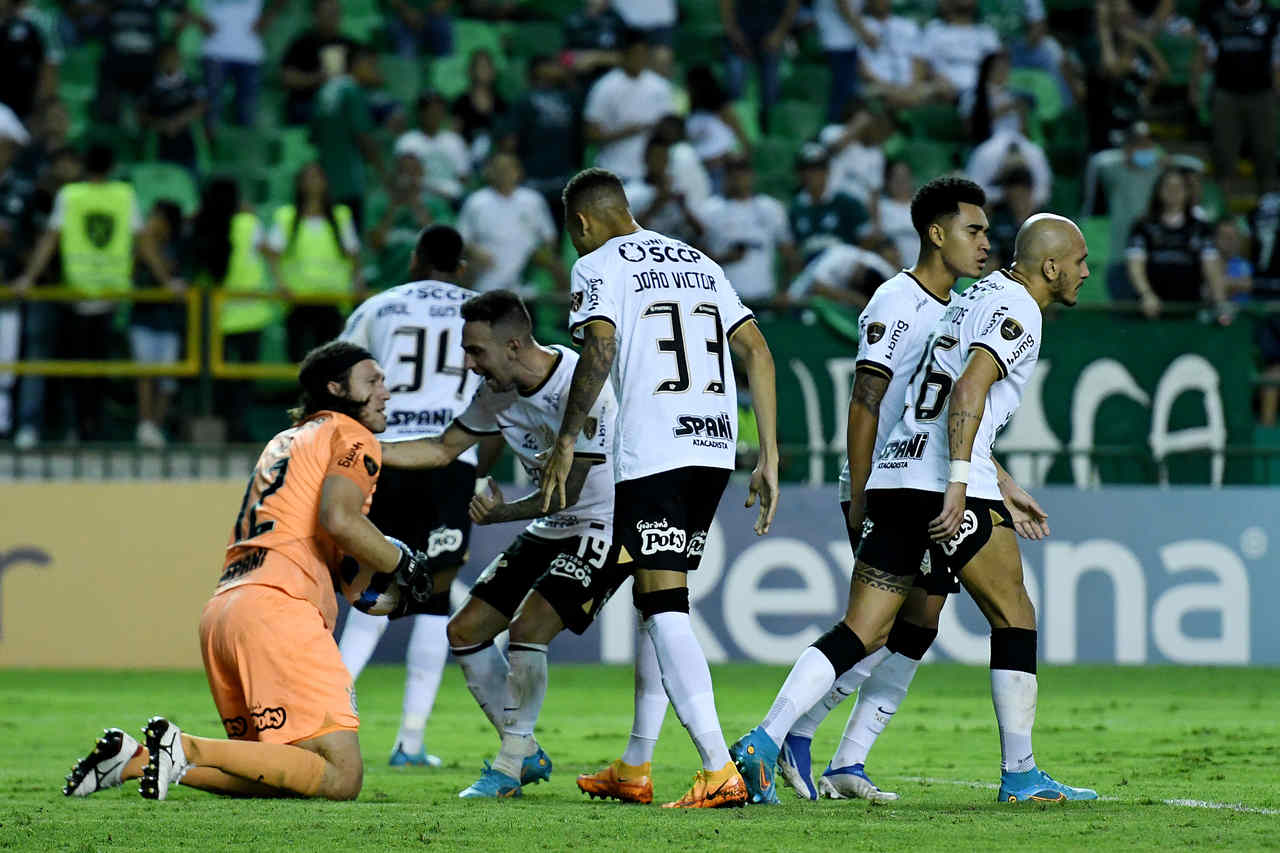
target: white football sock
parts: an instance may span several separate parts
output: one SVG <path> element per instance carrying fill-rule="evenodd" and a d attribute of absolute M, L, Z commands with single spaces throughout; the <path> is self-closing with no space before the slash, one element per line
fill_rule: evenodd
<path fill-rule="evenodd" d="M 832 690 L 836 680 L 835 668 L 825 654 L 814 646 L 809 646 L 802 652 L 779 691 L 771 708 L 762 724 L 764 730 L 778 747 L 799 718 Z"/>
<path fill-rule="evenodd" d="M 535 753 L 538 747 L 533 735 L 534 728 L 545 698 L 547 686 L 547 645 L 513 642 L 509 647 L 510 671 L 507 682 L 510 701 L 504 710 L 501 750 L 493 764 L 494 769 L 518 780 L 521 776 L 521 766 L 524 758 Z"/>
<path fill-rule="evenodd" d="M 406 678 L 402 722 L 397 741 L 403 751 L 411 756 L 422 750 L 426 723 L 432 709 L 442 677 L 448 648 L 446 629 L 449 617 L 435 614 L 415 615 L 406 657 Z"/>
<path fill-rule="evenodd" d="M 504 707 L 508 704 L 507 682 L 509 671 L 508 663 L 501 651 L 491 642 L 470 646 L 450 648 L 462 669 L 469 689 L 500 737 L 502 733 Z"/>
<path fill-rule="evenodd" d="M 636 641 L 634 707 L 633 726 L 627 746 L 621 759 L 624 764 L 639 766 L 651 761 L 668 705 L 668 698 L 663 686 L 661 671 L 652 638 L 642 625 L 638 625 Z"/>
<path fill-rule="evenodd" d="M 1009 772 L 1022 772 L 1035 768 L 1035 762 L 1032 747 L 1032 731 L 1035 719 L 1038 691 L 1037 677 L 1033 674 L 1015 670 L 991 669 L 991 691 L 1000 734 L 1002 758 L 1002 770 Z"/>
<path fill-rule="evenodd" d="M 371 657 L 381 637 L 387 628 L 390 621 L 384 616 L 375 616 L 350 608 L 339 644 L 340 654 L 354 683 Z"/>
<path fill-rule="evenodd" d="M 878 736 L 883 732 L 900 706 L 921 661 L 896 653 L 885 655 L 862 686 L 857 700 L 846 725 L 842 739 L 831 761 L 832 767 L 844 767 L 864 763 Z M 882 648 L 877 654 L 888 651 Z"/>
<path fill-rule="evenodd" d="M 653 642 L 664 686 L 679 719 L 689 733 L 700 755 L 704 770 L 720 770 L 730 759 L 716 711 L 712 682 L 706 658 L 694 634 L 688 612 L 662 612 L 649 617 L 645 626 Z"/>
<path fill-rule="evenodd" d="M 829 693 L 817 703 L 793 725 L 788 734 L 812 739 L 822 721 L 840 704 L 855 692 L 870 675 L 873 669 L 891 654 L 883 647 L 861 660 L 839 678 Z"/>

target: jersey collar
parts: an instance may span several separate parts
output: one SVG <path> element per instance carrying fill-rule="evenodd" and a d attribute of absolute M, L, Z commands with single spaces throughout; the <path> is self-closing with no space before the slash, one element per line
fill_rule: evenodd
<path fill-rule="evenodd" d="M 949 304 L 951 296 L 949 292 L 947 299 L 941 298 L 931 291 L 909 270 L 903 269 L 902 272 L 908 276 L 928 297 L 941 304 L 945 305 Z"/>

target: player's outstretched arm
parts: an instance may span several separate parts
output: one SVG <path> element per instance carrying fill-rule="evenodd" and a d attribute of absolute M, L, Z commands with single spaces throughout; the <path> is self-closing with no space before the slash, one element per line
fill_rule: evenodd
<path fill-rule="evenodd" d="M 776 513 L 779 496 L 778 475 L 779 456 L 777 439 L 776 388 L 775 366 L 769 347 L 757 324 L 752 320 L 740 325 L 730 339 L 730 347 L 745 367 L 752 394 L 753 407 L 756 417 L 760 443 L 760 456 L 751 476 L 748 497 L 744 506 L 753 507 L 758 495 L 761 509 L 754 527 L 757 536 L 768 532 Z"/>
<path fill-rule="evenodd" d="M 489 477 L 487 488 L 473 497 L 469 509 L 471 520 L 477 524 L 486 524 L 538 518 L 542 516 L 543 495 L 541 491 L 536 491 L 514 502 L 506 503 L 503 494 L 493 479 Z M 576 504 L 579 498 L 588 473 L 595 463 L 589 460 L 574 458 L 566 484 L 566 509 Z"/>
<path fill-rule="evenodd" d="M 851 529 L 857 530 L 861 525 L 865 508 L 864 497 L 865 485 L 871 471 L 872 459 L 879 422 L 880 405 L 890 380 L 880 371 L 863 367 L 856 370 L 849 406 L 847 430 L 847 452 L 849 464 L 851 497 L 847 523 Z"/>
<path fill-rule="evenodd" d="M 585 325 L 583 349 L 573 375 L 564 415 L 553 450 L 543 471 L 540 486 L 542 501 L 539 515 L 567 506 L 566 482 L 572 466 L 576 439 L 612 368 L 617 352 L 617 341 L 614 327 L 610 322 L 596 321 Z"/>
<path fill-rule="evenodd" d="M 1024 538 L 1034 540 L 1046 538 L 1050 533 L 1047 514 L 1034 498 L 1014 480 L 998 461 L 994 460 L 997 473 L 997 483 L 1004 501 L 1010 512 L 1015 531 Z"/>
<path fill-rule="evenodd" d="M 441 435 L 401 442 L 383 442 L 381 446 L 383 467 L 406 468 L 437 468 L 446 466 L 483 437 L 467 431 L 453 423 Z"/>
<path fill-rule="evenodd" d="M 970 353 L 964 369 L 955 383 L 948 402 L 948 434 L 951 468 L 941 514 L 930 523 L 929 534 L 936 541 L 945 541 L 951 538 L 958 529 L 963 518 L 968 479 L 968 470 L 975 438 L 984 412 L 987 392 L 1000 377 L 1001 367 L 986 349 L 974 348 Z"/>

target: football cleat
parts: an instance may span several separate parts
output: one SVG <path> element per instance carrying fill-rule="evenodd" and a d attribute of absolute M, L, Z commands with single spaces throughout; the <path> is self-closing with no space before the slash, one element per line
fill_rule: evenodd
<path fill-rule="evenodd" d="M 183 747 L 179 727 L 161 716 L 155 716 L 150 719 L 144 729 L 149 759 L 144 768 L 139 790 L 142 797 L 155 800 L 165 800 L 170 785 L 177 784 L 192 765 L 187 761 Z"/>
<path fill-rule="evenodd" d="M 440 767 L 443 763 L 440 757 L 425 753 L 425 747 L 419 749 L 416 754 L 409 754 L 404 751 L 401 744 L 397 743 L 389 760 L 389 766 L 396 767 Z"/>
<path fill-rule="evenodd" d="M 778 748 L 763 728 L 758 726 L 742 737 L 731 746 L 729 752 L 745 783 L 751 804 L 778 804 L 774 774 L 778 756 Z"/>
<path fill-rule="evenodd" d="M 702 769 L 695 774 L 691 788 L 678 800 L 664 804 L 662 808 L 710 808 L 739 807 L 748 803 L 749 795 L 747 787 L 734 764 L 730 762 L 719 770 L 713 771 Z"/>
<path fill-rule="evenodd" d="M 812 779 L 811 756 L 811 738 L 788 734 L 784 740 L 777 762 L 778 771 L 785 782 L 795 790 L 797 796 L 803 799 L 814 800 L 818 799 L 818 792 Z"/>
<path fill-rule="evenodd" d="M 651 765 L 648 761 L 644 765 L 635 766 L 624 764 L 620 759 L 616 759 L 597 773 L 579 775 L 577 779 L 578 788 L 592 798 L 611 798 L 626 803 L 651 804 L 653 800 L 653 787 L 651 777 Z"/>
<path fill-rule="evenodd" d="M 1071 800 L 1097 800 L 1099 795 L 1094 790 L 1069 786 L 1058 782 L 1037 767 L 1018 773 L 1003 772 L 998 797 L 999 802 L 1015 803 L 1032 801 L 1037 802 L 1063 802 Z"/>
<path fill-rule="evenodd" d="M 831 799 L 861 798 L 876 802 L 885 802 L 899 800 L 899 794 L 882 790 L 868 777 L 862 763 L 839 768 L 832 768 L 829 763 L 818 782 L 822 794 Z"/>
<path fill-rule="evenodd" d="M 459 798 L 513 798 L 522 796 L 521 786 L 519 781 L 514 778 L 493 769 L 488 761 L 485 761 L 482 773 L 478 780 L 459 793 Z"/>
<path fill-rule="evenodd" d="M 550 758 L 540 746 L 534 754 L 525 757 L 522 762 L 520 783 L 522 786 L 550 780 L 553 767 Z"/>
<path fill-rule="evenodd" d="M 101 790 L 121 786 L 124 768 L 141 749 L 139 742 L 119 728 L 106 728 L 88 756 L 79 760 L 68 775 L 62 791 L 65 796 L 83 797 Z"/>

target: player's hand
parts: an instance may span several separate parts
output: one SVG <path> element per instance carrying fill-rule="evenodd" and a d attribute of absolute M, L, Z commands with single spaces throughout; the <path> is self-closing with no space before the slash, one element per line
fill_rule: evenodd
<path fill-rule="evenodd" d="M 1161 300 L 1153 292 L 1149 292 L 1141 296 L 1141 311 L 1148 319 L 1154 319 L 1160 315 L 1162 306 Z"/>
<path fill-rule="evenodd" d="M 959 482 L 949 482 L 946 490 L 941 514 L 930 522 L 929 531 L 930 538 L 935 541 L 946 542 L 958 531 L 964 515 L 967 485 Z"/>
<path fill-rule="evenodd" d="M 486 487 L 472 497 L 469 507 L 469 515 L 472 521 L 477 524 L 484 524 L 489 523 L 489 517 L 495 508 L 504 504 L 505 500 L 500 488 L 492 477 L 488 477 Z"/>
<path fill-rule="evenodd" d="M 425 602 L 431 595 L 434 590 L 434 581 L 429 571 L 427 553 L 402 546 L 400 559 L 395 570 L 397 584 L 402 588 L 402 594 L 406 594 L 418 603 Z"/>
<path fill-rule="evenodd" d="M 573 463 L 573 444 L 566 446 L 558 441 L 547 458 L 540 481 L 540 488 L 543 498 L 542 510 L 544 514 L 565 508 L 567 497 L 566 481 Z"/>
<path fill-rule="evenodd" d="M 860 534 L 865 514 L 865 492 L 857 494 L 851 495 L 846 521 L 848 528 Z"/>
<path fill-rule="evenodd" d="M 760 501 L 759 515 L 753 529 L 757 535 L 765 535 L 769 530 L 776 512 L 779 495 L 777 460 L 766 461 L 762 459 L 753 471 L 750 479 L 745 507 L 753 507 L 758 496 Z"/>
<path fill-rule="evenodd" d="M 1050 529 L 1047 520 L 1047 514 L 1030 494 L 1010 479 L 1006 482 L 1001 484 L 1000 489 L 1004 501 L 1010 512 L 1015 531 L 1024 538 L 1032 540 L 1040 540 L 1050 535 Z"/>

